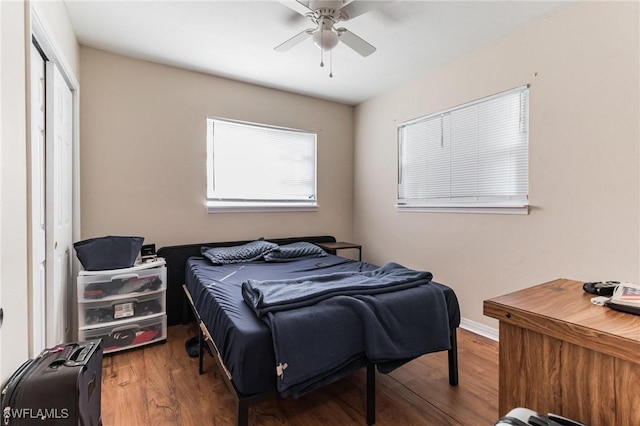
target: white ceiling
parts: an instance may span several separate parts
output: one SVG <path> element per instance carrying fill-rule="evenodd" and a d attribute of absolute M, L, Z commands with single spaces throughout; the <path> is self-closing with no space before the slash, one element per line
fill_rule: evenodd
<path fill-rule="evenodd" d="M 310 38 L 284 53 L 274 51 L 274 47 L 300 32 L 313 26 L 310 21 L 277 1 L 127 1 L 65 0 L 70 19 L 80 44 L 128 56 L 246 82 L 354 105 L 431 69 L 450 62 L 500 38 L 542 16 L 553 12 L 568 3 L 544 1 L 396 1 L 340 24 L 376 47 L 377 51 L 367 57 L 362 57 L 341 42 L 333 51 L 333 78 L 329 77 L 328 60 L 325 56 L 325 68 L 320 68 L 320 53 Z"/>

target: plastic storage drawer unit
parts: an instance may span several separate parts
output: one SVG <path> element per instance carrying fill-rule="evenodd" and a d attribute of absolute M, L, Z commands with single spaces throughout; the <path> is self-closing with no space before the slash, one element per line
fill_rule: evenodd
<path fill-rule="evenodd" d="M 80 271 L 77 279 L 78 305 L 78 340 L 84 340 L 102 338 L 104 342 L 104 353 L 115 352 L 166 340 L 166 268 L 164 259 L 159 259 L 124 269 L 97 271 Z"/>

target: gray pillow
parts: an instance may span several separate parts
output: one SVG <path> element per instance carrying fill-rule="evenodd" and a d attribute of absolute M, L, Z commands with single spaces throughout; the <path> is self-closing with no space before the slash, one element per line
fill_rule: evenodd
<path fill-rule="evenodd" d="M 279 246 L 277 250 L 271 251 L 264 256 L 265 260 L 269 262 L 283 262 L 295 260 L 302 258 L 322 257 L 327 255 L 327 253 L 319 247 L 311 243 L 305 242 L 297 242 L 295 243 Z"/>
<path fill-rule="evenodd" d="M 257 240 L 240 246 L 224 247 L 215 247 L 211 248 L 207 247 L 202 247 L 201 250 L 202 255 L 209 259 L 214 264 L 228 264 L 246 262 L 258 260 L 268 253 L 278 248 L 277 244 L 262 240 Z"/>

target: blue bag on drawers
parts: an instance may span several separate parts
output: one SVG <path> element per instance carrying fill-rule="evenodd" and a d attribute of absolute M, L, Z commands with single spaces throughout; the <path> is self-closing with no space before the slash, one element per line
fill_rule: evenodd
<path fill-rule="evenodd" d="M 127 236 L 106 236 L 79 241 L 73 244 L 78 258 L 85 270 L 92 271 L 128 268 L 133 266 L 142 246 L 144 239 L 143 237 Z"/>

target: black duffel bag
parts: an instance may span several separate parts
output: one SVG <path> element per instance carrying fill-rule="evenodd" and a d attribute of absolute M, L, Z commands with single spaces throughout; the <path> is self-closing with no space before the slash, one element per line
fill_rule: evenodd
<path fill-rule="evenodd" d="M 106 236 L 104 237 L 92 238 L 74 243 L 74 247 L 78 258 L 85 270 L 91 271 L 100 270 L 120 269 L 134 266 L 137 257 L 139 253 L 144 240 L 144 237 L 126 236 Z"/>

